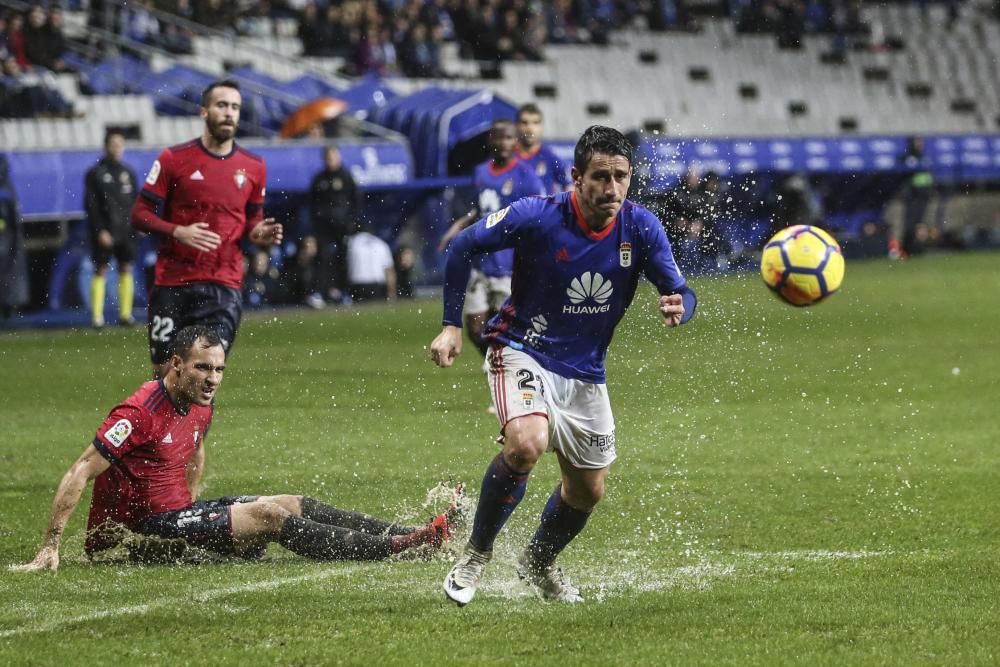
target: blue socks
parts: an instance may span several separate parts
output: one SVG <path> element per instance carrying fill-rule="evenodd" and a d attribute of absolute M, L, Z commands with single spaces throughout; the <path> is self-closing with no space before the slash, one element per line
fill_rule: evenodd
<path fill-rule="evenodd" d="M 484 551 L 491 551 L 496 537 L 514 510 L 525 494 L 529 472 L 516 471 L 507 464 L 501 451 L 489 464 L 483 479 L 471 535 L 469 541 L 475 548 Z"/>
<path fill-rule="evenodd" d="M 591 513 L 572 507 L 561 498 L 561 484 L 559 484 L 549 498 L 542 513 L 540 525 L 528 546 L 528 553 L 536 563 L 543 567 L 550 565 L 561 551 L 582 531 Z"/>

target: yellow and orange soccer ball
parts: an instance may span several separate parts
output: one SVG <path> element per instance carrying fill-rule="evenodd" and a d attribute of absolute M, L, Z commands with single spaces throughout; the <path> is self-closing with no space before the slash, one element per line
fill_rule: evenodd
<path fill-rule="evenodd" d="M 827 232 L 815 226 L 798 225 L 783 229 L 773 236 L 764 247 L 760 267 L 762 278 L 766 285 L 787 303 L 796 306 L 809 306 L 822 302 L 840 288 L 845 272 L 845 263 L 840 246 Z"/>

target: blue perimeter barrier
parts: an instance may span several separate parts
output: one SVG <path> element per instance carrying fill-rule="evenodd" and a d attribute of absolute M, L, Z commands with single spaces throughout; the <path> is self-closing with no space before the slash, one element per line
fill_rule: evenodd
<path fill-rule="evenodd" d="M 638 184 L 655 192 L 670 189 L 690 166 L 731 178 L 750 174 L 799 172 L 811 175 L 905 174 L 909 171 L 900 160 L 906 149 L 907 137 L 867 137 L 771 139 L 696 139 L 646 138 L 637 146 L 636 171 Z M 12 179 L 20 201 L 22 213 L 29 218 L 64 218 L 82 215 L 83 175 L 101 155 L 99 150 L 8 151 Z M 928 165 L 937 182 L 947 184 L 1000 180 L 1000 135 L 926 135 L 925 149 Z M 415 173 L 413 155 L 406 144 L 379 141 L 341 144 L 344 161 L 363 190 L 386 187 L 412 187 Z M 322 168 L 321 144 L 299 144 L 289 145 L 245 145 L 248 150 L 260 154 L 268 164 L 268 191 L 305 193 L 314 174 Z M 161 149 L 128 149 L 125 159 L 136 171 L 141 180 Z M 548 143 L 569 168 L 575 141 L 553 141 Z"/>

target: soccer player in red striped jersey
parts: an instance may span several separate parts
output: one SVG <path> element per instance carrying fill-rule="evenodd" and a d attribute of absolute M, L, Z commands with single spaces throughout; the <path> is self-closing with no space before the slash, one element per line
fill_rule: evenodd
<path fill-rule="evenodd" d="M 263 216 L 266 170 L 263 159 L 235 144 L 242 99 L 238 84 L 227 79 L 210 84 L 202 94 L 200 113 L 206 124 L 201 138 L 163 150 L 151 167 L 130 218 L 133 228 L 158 235 L 161 241 L 148 310 L 149 345 L 155 377 L 163 377 L 169 366 L 171 340 L 181 328 L 193 324 L 206 324 L 217 331 L 227 352 L 235 340 L 242 313 L 241 292 L 245 270 L 240 242 L 247 239 L 265 248 L 282 242 L 283 226 Z"/>
<path fill-rule="evenodd" d="M 20 571 L 57 570 L 59 563 L 59 547 L 62 534 L 89 481 L 95 480 L 84 550 L 90 555 L 118 545 L 122 538 L 121 526 L 141 535 L 180 541 L 215 553 L 251 559 L 261 558 L 269 542 L 277 542 L 297 554 L 319 560 L 378 560 L 421 545 L 439 546 L 449 536 L 454 507 L 420 528 L 404 527 L 364 514 L 342 510 L 301 495 L 231 496 L 208 500 L 196 500 L 205 460 L 204 442 L 213 418 L 213 399 L 221 382 L 226 360 L 221 340 L 211 328 L 191 325 L 176 335 L 169 370 L 162 379 L 145 382 L 135 393 L 111 411 L 92 442 L 64 476 L 58 488 L 42 546 L 33 561 L 14 569 Z"/>

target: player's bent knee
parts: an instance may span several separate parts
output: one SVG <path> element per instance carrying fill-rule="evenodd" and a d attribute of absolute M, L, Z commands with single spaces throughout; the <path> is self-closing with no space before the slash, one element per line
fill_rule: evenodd
<path fill-rule="evenodd" d="M 273 496 L 263 496 L 258 498 L 256 502 L 261 503 L 272 503 L 278 505 L 286 510 L 290 513 L 297 516 L 301 516 L 302 512 L 302 506 L 303 496 L 297 495 L 284 494 Z"/>
<path fill-rule="evenodd" d="M 258 500 L 251 503 L 233 505 L 231 513 L 233 532 L 235 537 L 244 538 L 256 536 L 265 536 L 273 538 L 279 533 L 283 524 L 292 513 L 277 503 Z"/>

